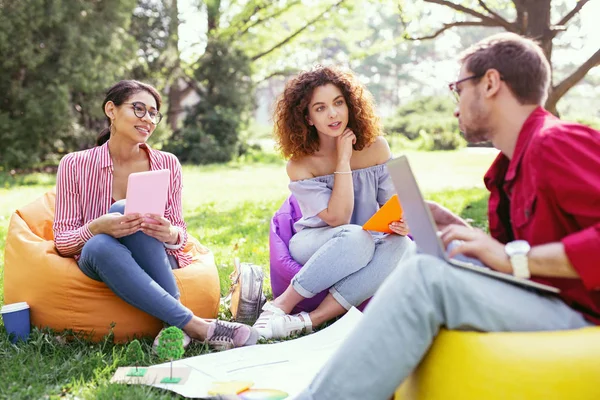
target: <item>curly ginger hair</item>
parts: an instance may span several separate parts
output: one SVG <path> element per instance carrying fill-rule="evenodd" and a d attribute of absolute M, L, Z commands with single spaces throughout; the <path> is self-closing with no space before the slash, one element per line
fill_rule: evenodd
<path fill-rule="evenodd" d="M 296 159 L 313 154 L 319 150 L 319 138 L 315 127 L 309 125 L 306 118 L 308 114 L 308 107 L 315 89 L 331 83 L 341 90 L 348 107 L 349 114 L 348 126 L 354 133 L 357 139 L 353 149 L 359 151 L 374 142 L 381 133 L 381 123 L 374 110 L 374 100 L 372 95 L 358 80 L 355 75 L 350 72 L 346 72 L 334 67 L 328 67 L 318 66 L 312 70 L 303 72 L 289 81 L 286 85 L 283 93 L 276 103 L 274 113 L 274 133 L 277 144 L 284 157 Z"/>

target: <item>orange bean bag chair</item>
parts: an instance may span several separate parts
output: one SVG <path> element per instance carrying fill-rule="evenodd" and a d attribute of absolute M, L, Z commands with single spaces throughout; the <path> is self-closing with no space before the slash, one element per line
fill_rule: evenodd
<path fill-rule="evenodd" d="M 4 295 L 5 303 L 26 302 L 30 305 L 32 324 L 40 328 L 47 327 L 60 331 L 68 329 L 86 334 L 94 341 L 98 341 L 108 334 L 112 327 L 115 342 L 123 342 L 134 337 L 155 336 L 163 325 L 161 321 L 126 303 L 115 295 L 104 283 L 91 279 L 82 273 L 73 258 L 60 257 L 54 246 L 52 226 L 54 217 L 55 191 L 50 191 L 40 198 L 16 211 L 10 221 L 5 246 Z M 220 282 L 212 253 L 190 236 L 184 251 L 192 255 L 194 262 L 185 268 L 173 271 L 181 296 L 180 301 L 198 316 L 206 318 L 216 318 L 220 297 Z"/>

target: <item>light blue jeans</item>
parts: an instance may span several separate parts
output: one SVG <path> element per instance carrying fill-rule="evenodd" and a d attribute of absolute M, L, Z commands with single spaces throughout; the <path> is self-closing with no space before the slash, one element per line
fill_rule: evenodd
<path fill-rule="evenodd" d="M 346 310 L 359 305 L 365 300 L 371 297 L 396 266 L 416 251 L 416 246 L 409 238 L 393 234 L 376 239 L 359 225 L 348 224 L 336 227 L 306 228 L 295 234 L 290 241 L 289 247 L 291 256 L 304 267 L 292 279 L 292 287 L 305 298 L 310 298 L 327 289 Z"/>
<path fill-rule="evenodd" d="M 355 399 L 389 399 L 397 388 L 410 374 L 426 353 L 441 327 L 456 330 L 469 330 L 489 332 L 512 331 L 539 331 L 577 329 L 592 325 L 579 314 L 554 295 L 544 294 L 449 265 L 444 261 L 431 256 L 418 254 L 406 261 L 394 271 L 374 296 L 357 326 L 307 388 L 295 398 L 304 400 Z"/>
<path fill-rule="evenodd" d="M 170 325 L 182 328 L 192 319 L 193 313 L 179 302 L 179 291 L 171 268 L 177 268 L 177 262 L 174 257 L 167 255 L 164 245 L 158 240 L 139 231 L 131 235 L 117 239 L 104 233 L 93 236 L 84 246 L 78 264 L 82 272 L 92 279 L 103 282 L 118 296 L 126 302 Z M 111 206 L 109 213 L 117 212 L 124 213 L 125 200 L 120 200 Z"/>

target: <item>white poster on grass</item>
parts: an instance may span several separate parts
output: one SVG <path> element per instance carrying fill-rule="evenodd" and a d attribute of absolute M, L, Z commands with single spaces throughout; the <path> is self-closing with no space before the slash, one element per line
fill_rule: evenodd
<path fill-rule="evenodd" d="M 175 385 L 169 384 L 154 384 L 153 386 L 173 391 L 187 398 L 199 398 L 210 397 L 208 392 L 218 382 L 248 381 L 252 383 L 251 389 L 265 389 L 282 391 L 292 397 L 308 385 L 316 374 L 354 328 L 362 316 L 361 312 L 353 307 L 345 316 L 321 331 L 293 340 L 276 343 L 245 347 L 183 359 L 173 362 L 173 367 L 189 367 L 190 373 L 184 384 Z M 169 363 L 149 367 L 149 369 L 169 367 Z"/>

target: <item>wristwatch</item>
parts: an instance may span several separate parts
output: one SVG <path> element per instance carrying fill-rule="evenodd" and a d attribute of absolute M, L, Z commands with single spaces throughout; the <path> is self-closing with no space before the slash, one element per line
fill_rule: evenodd
<path fill-rule="evenodd" d="M 513 269 L 513 275 L 516 277 L 523 278 L 527 279 L 530 278 L 530 273 L 528 265 L 528 259 L 527 255 L 531 248 L 530 244 L 524 240 L 517 240 L 507 243 L 505 246 L 505 251 L 509 258 Z"/>

